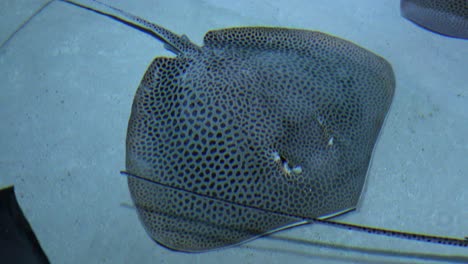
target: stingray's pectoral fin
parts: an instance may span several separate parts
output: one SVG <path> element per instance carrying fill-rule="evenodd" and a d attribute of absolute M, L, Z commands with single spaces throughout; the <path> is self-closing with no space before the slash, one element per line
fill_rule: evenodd
<path fill-rule="evenodd" d="M 189 41 L 187 37 L 178 35 L 160 26 L 120 9 L 108 5 L 95 0 L 83 0 L 79 2 L 71 0 L 61 0 L 63 1 L 95 12 L 109 17 L 143 31 L 152 35 L 165 43 L 165 48 L 176 54 L 197 53 L 201 51 L 200 47 Z"/>
<path fill-rule="evenodd" d="M 127 176 L 132 196 L 140 219 L 149 235 L 158 243 L 171 250 L 187 252 L 202 252 L 212 249 L 236 245 L 285 229 L 310 222 L 299 217 L 283 213 L 278 213 L 273 211 L 242 204 L 203 194 L 190 190 L 158 181 L 123 170 L 121 174 Z M 194 201 L 199 207 L 187 208 L 179 210 L 171 205 L 171 201 L 181 198 L 175 202 Z M 251 216 L 252 221 L 237 221 L 228 212 L 236 212 L 244 216 Z M 198 215 L 193 212 L 204 207 L 211 209 L 204 215 Z M 143 189 L 150 191 L 142 197 L 141 192 L 133 191 Z M 155 225 L 154 219 L 159 219 L 166 225 Z M 231 211 L 225 212 L 221 208 L 228 205 Z M 171 193 L 176 194 L 175 198 L 170 196 Z M 182 233 L 184 239 L 179 239 Z"/>

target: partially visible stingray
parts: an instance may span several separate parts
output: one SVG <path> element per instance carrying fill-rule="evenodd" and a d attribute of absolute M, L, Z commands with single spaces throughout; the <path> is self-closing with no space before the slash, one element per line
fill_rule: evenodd
<path fill-rule="evenodd" d="M 427 29 L 440 34 L 458 38 L 468 39 L 468 0 L 401 0 L 400 7 L 402 16 Z"/>
<path fill-rule="evenodd" d="M 175 58 L 156 57 L 148 68 L 135 95 L 128 127 L 126 145 L 126 172 L 129 188 L 140 219 L 149 235 L 158 243 L 173 250 L 192 252 L 200 252 L 233 245 L 270 233 L 300 224 L 320 222 L 361 230 L 405 237 L 418 237 L 417 235 L 385 230 L 379 230 L 327 221 L 323 219 L 355 209 L 361 194 L 375 143 L 391 103 L 395 87 L 395 79 L 391 65 L 381 57 L 348 41 L 319 32 L 295 29 L 262 27 L 242 27 L 209 31 L 205 36 L 203 46 L 198 46 L 184 36 L 179 36 L 166 29 L 123 11 L 95 1 L 86 1 L 86 5 L 78 3 L 74 4 L 114 18 L 150 33 L 162 41 L 168 49 L 176 54 Z M 418 238 L 444 243 L 467 244 L 462 240 L 446 240 L 437 237 L 422 236 Z"/>

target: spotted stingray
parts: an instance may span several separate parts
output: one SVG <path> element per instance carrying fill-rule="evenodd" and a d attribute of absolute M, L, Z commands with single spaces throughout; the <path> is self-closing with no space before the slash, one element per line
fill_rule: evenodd
<path fill-rule="evenodd" d="M 401 0 L 400 7 L 402 16 L 425 28 L 438 33 L 452 37 L 468 39 L 468 0 Z"/>
<path fill-rule="evenodd" d="M 361 194 L 375 143 L 391 103 L 395 87 L 395 79 L 391 65 L 381 57 L 348 41 L 322 33 L 306 30 L 266 27 L 241 27 L 209 31 L 205 36 L 203 47 L 192 43 L 187 37 L 177 35 L 166 29 L 123 11 L 95 1 L 86 1 L 86 5 L 76 4 L 140 28 L 161 40 L 177 56 L 172 58 L 156 57 L 148 68 L 142 79 L 134 98 L 126 142 L 126 174 L 131 195 L 140 219 L 149 235 L 158 243 L 171 249 L 190 252 L 200 252 L 237 244 L 292 226 L 314 222 L 342 225 L 324 219 L 355 209 Z M 379 233 L 409 237 L 414 235 L 379 229 Z M 448 243 L 453 241 L 424 236 L 422 239 Z M 345 225 L 354 229 L 369 230 L 365 227 Z"/>

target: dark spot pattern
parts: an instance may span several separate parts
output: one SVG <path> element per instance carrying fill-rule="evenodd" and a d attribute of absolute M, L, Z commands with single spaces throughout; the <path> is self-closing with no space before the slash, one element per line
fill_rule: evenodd
<path fill-rule="evenodd" d="M 355 208 L 361 193 L 375 142 L 393 97 L 395 82 L 391 66 L 382 58 L 350 42 L 323 33 L 305 30 L 261 27 L 244 27 L 211 31 L 206 34 L 201 51 L 180 53 L 176 58 L 156 58 L 148 68 L 135 95 L 128 128 L 126 152 L 126 169 L 129 173 L 176 188 L 169 188 L 133 177 L 128 178 L 129 187 L 140 218 L 150 236 L 160 244 L 176 250 L 197 252 L 236 244 L 285 227 L 301 223 L 301 217 L 315 218 Z M 289 172 L 282 166 L 285 162 L 290 168 L 301 167 L 301 172 Z M 275 160 L 275 152 L 282 158 Z"/>
<path fill-rule="evenodd" d="M 400 7 L 402 16 L 427 29 L 445 35 L 459 38 L 468 39 L 468 0 L 401 0 Z"/>

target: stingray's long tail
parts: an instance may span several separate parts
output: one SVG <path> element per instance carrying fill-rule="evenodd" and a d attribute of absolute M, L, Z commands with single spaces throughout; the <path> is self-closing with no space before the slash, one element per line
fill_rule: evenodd
<path fill-rule="evenodd" d="M 21 30 L 35 17 L 40 13 L 54 1 L 52 0 L 49 1 L 45 3 L 22 23 L 14 32 L 10 34 L 6 40 L 0 44 L 0 50 L 7 45 L 16 34 Z"/>
<path fill-rule="evenodd" d="M 60 0 L 95 12 L 112 18 L 143 31 L 147 32 L 165 43 L 167 49 L 179 55 L 195 53 L 201 52 L 201 48 L 193 43 L 186 37 L 184 35 L 180 36 L 160 26 L 125 11 L 95 0 L 83 0 L 79 1 L 67 0 Z"/>
<path fill-rule="evenodd" d="M 270 210 L 258 207 L 235 202 L 201 194 L 188 190 L 172 186 L 152 180 L 122 170 L 121 174 L 132 177 L 168 188 L 188 193 L 202 197 L 236 205 L 255 210 L 258 210 L 279 215 L 298 219 L 299 220 L 303 220 L 302 224 L 313 223 L 318 223 L 358 231 L 387 236 L 407 239 L 431 243 L 462 247 L 468 247 L 468 238 L 463 239 L 457 238 L 422 234 L 418 233 L 413 233 L 402 231 L 392 230 L 374 227 L 363 226 L 320 218 L 312 218 L 305 216 L 290 214 L 286 212 L 282 212 Z"/>

